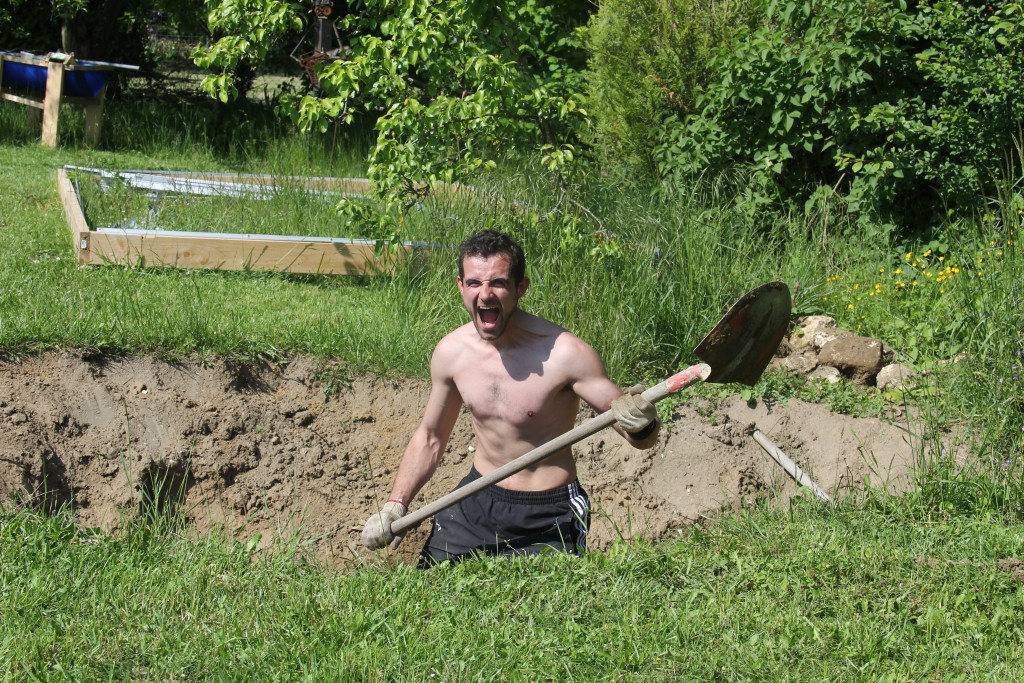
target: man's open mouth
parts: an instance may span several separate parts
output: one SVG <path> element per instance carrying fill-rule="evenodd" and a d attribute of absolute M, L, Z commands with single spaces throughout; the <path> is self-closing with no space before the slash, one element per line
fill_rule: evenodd
<path fill-rule="evenodd" d="M 479 307 L 478 311 L 481 322 L 487 325 L 492 325 L 496 323 L 499 317 L 500 311 L 498 307 Z"/>

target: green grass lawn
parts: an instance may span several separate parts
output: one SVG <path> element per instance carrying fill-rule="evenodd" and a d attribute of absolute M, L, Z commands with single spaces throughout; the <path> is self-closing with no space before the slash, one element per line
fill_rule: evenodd
<path fill-rule="evenodd" d="M 141 529 L 113 538 L 81 534 L 68 519 L 9 512 L 0 516 L 0 597 L 5 607 L 0 633 L 0 674 L 10 680 L 281 680 L 424 681 L 765 680 L 836 681 L 1016 680 L 1024 660 L 1024 576 L 1007 559 L 1020 557 L 1024 526 L 987 515 L 929 516 L 912 498 L 899 503 L 844 507 L 834 512 L 804 501 L 787 512 L 760 510 L 726 518 L 658 546 L 626 543 L 587 557 L 473 561 L 423 572 L 407 566 L 361 565 L 337 574 L 306 563 L 293 546 L 279 548 L 275 556 L 251 556 L 245 547 Z"/>
<path fill-rule="evenodd" d="M 382 562 L 329 572 L 301 556 L 301 538 L 256 556 L 243 545 L 133 523 L 114 536 L 85 532 L 61 515 L 50 518 L 9 506 L 0 511 L 0 680 L 557 680 L 1013 681 L 1024 668 L 1024 588 L 1018 565 L 1024 554 L 1024 384 L 1024 276 L 1017 234 L 1024 218 L 1019 181 L 1011 179 L 987 216 L 962 218 L 923 239 L 863 237 L 851 224 L 822 224 L 798 213 L 768 215 L 739 196 L 635 197 L 599 185 L 581 187 L 574 211 L 538 179 L 512 173 L 484 189 L 508 199 L 470 206 L 439 199 L 423 201 L 418 225 L 392 224 L 396 236 L 416 234 L 448 246 L 484 226 L 512 231 L 526 243 L 532 286 L 523 306 L 563 324 L 595 345 L 620 383 L 659 379 L 692 361 L 690 350 L 735 298 L 758 283 L 780 279 L 792 284 L 799 313 L 826 313 L 848 328 L 884 339 L 925 377 L 918 391 L 891 397 L 818 389 L 772 375 L 750 390 L 752 396 L 815 396 L 840 411 L 904 400 L 921 416 L 927 435 L 917 487 L 900 500 L 872 492 L 833 511 L 803 501 L 786 510 L 763 508 L 728 516 L 658 546 L 623 544 L 585 558 L 471 562 L 426 572 Z M 300 352 L 343 361 L 354 371 L 424 377 L 431 349 L 442 334 L 464 321 L 454 286 L 454 252 L 440 248 L 424 271 L 362 278 L 77 266 L 56 190 L 56 170 L 66 163 L 103 168 L 231 171 L 291 175 L 360 175 L 360 161 L 308 137 L 277 135 L 279 124 L 244 112 L 226 134 L 213 113 L 173 110 L 156 119 L 157 104 L 109 105 L 102 148 L 82 148 L 72 119 L 57 150 L 44 150 L 6 105 L 0 109 L 0 359 L 57 347 L 132 353 L 280 358 Z M 943 435 L 952 427 L 970 436 L 967 462 L 943 453 Z M 182 218 L 188 226 L 204 220 L 201 213 Z"/>
<path fill-rule="evenodd" d="M 145 165 L 146 161 L 127 155 L 112 155 L 99 152 L 68 153 L 31 147 L 0 147 L 0 275 L 0 348 L 17 353 L 55 347 L 77 347 L 124 352 L 211 353 L 256 356 L 300 352 L 343 357 L 362 367 L 389 367 L 407 370 L 422 365 L 428 357 L 418 336 L 424 332 L 421 321 L 409 312 L 407 294 L 393 281 L 382 279 L 100 267 L 80 268 L 74 258 L 71 239 L 56 192 L 56 169 L 70 161 L 115 168 Z M 458 313 L 453 300 L 449 315 Z"/>

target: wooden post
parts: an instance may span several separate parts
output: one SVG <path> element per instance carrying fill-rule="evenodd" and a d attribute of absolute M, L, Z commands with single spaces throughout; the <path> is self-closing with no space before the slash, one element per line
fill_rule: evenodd
<path fill-rule="evenodd" d="M 57 143 L 58 124 L 64 83 L 64 64 L 60 62 L 48 62 L 48 68 L 43 113 L 42 144 L 48 147 L 55 147 Z"/>
<path fill-rule="evenodd" d="M 99 143 L 101 131 L 106 85 L 97 97 L 89 101 L 85 106 L 85 140 L 87 144 L 96 145 Z"/>

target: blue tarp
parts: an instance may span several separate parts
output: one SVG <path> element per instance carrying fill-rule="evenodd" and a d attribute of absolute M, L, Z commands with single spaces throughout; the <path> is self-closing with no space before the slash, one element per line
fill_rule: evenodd
<path fill-rule="evenodd" d="M 47 61 L 41 60 L 39 64 L 27 64 L 4 60 L 3 65 L 3 88 L 22 88 L 33 91 L 45 92 L 47 77 Z M 97 71 L 81 71 L 65 70 L 64 96 L 89 98 L 98 96 L 102 91 L 112 71 L 101 70 Z M 88 61 L 80 61 L 75 64 L 86 66 L 94 63 Z"/>

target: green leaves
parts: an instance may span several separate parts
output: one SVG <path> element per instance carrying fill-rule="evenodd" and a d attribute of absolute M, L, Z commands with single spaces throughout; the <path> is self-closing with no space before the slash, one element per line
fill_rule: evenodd
<path fill-rule="evenodd" d="M 948 208 L 973 210 L 979 188 L 989 186 L 1024 118 L 1024 63 L 1017 57 L 1024 49 L 1020 2 L 981 6 L 960 2 L 923 3 L 910 12 L 901 0 L 874 1 L 868 12 L 858 0 L 827 0 L 818 3 L 788 2 L 772 3 L 764 26 L 747 34 L 737 46 L 723 46 L 712 66 L 719 73 L 698 99 L 696 114 L 676 117 L 662 136 L 656 156 L 662 176 L 679 185 L 683 177 L 722 170 L 734 164 L 750 164 L 781 188 L 783 195 L 801 201 L 818 185 L 829 185 L 847 194 L 852 211 L 895 216 L 906 226 L 923 227 Z"/>
<path fill-rule="evenodd" d="M 604 0 L 586 30 L 590 59 L 586 82 L 592 121 L 586 137 L 607 167 L 604 171 L 630 181 L 655 179 L 657 175 L 659 133 L 670 119 L 694 111 L 698 92 L 716 78 L 729 78 L 729 73 L 717 73 L 709 67 L 713 54 L 719 47 L 735 44 L 735 36 L 755 25 L 764 16 L 761 3 L 753 0 L 725 3 L 709 3 L 692 0 Z"/>
<path fill-rule="evenodd" d="M 434 182 L 448 182 L 494 166 L 503 155 L 531 150 L 543 167 L 558 172 L 574 159 L 571 148 L 587 115 L 580 92 L 585 58 L 575 29 L 587 20 L 589 4 L 514 0 L 495 3 L 467 3 L 454 0 L 364 0 L 350 4 L 347 14 L 337 18 L 337 28 L 348 42 L 347 57 L 317 66 L 321 89 L 319 96 L 295 95 L 283 100 L 279 108 L 304 130 L 326 131 L 333 121 L 351 123 L 358 114 L 376 118 L 377 141 L 369 156 L 369 174 L 379 193 L 395 207 Z M 252 0 L 226 0 L 211 9 L 210 27 L 230 33 L 208 50 L 197 52 L 197 64 L 221 68 L 222 74 L 206 79 L 207 91 L 224 99 L 236 94 L 224 74 L 244 58 L 261 59 L 269 42 L 295 20 L 295 5 L 278 2 L 251 8 Z M 546 145 L 561 150 L 554 156 L 540 149 Z"/>
<path fill-rule="evenodd" d="M 193 52 L 193 59 L 200 68 L 211 69 L 215 72 L 203 79 L 202 86 L 207 93 L 225 103 L 239 96 L 236 72 L 243 63 L 258 63 L 264 60 L 271 51 L 279 47 L 283 36 L 303 26 L 299 15 L 301 4 L 276 0 L 209 0 L 210 10 L 207 18 L 210 31 L 218 39 L 208 47 L 197 47 Z"/>

